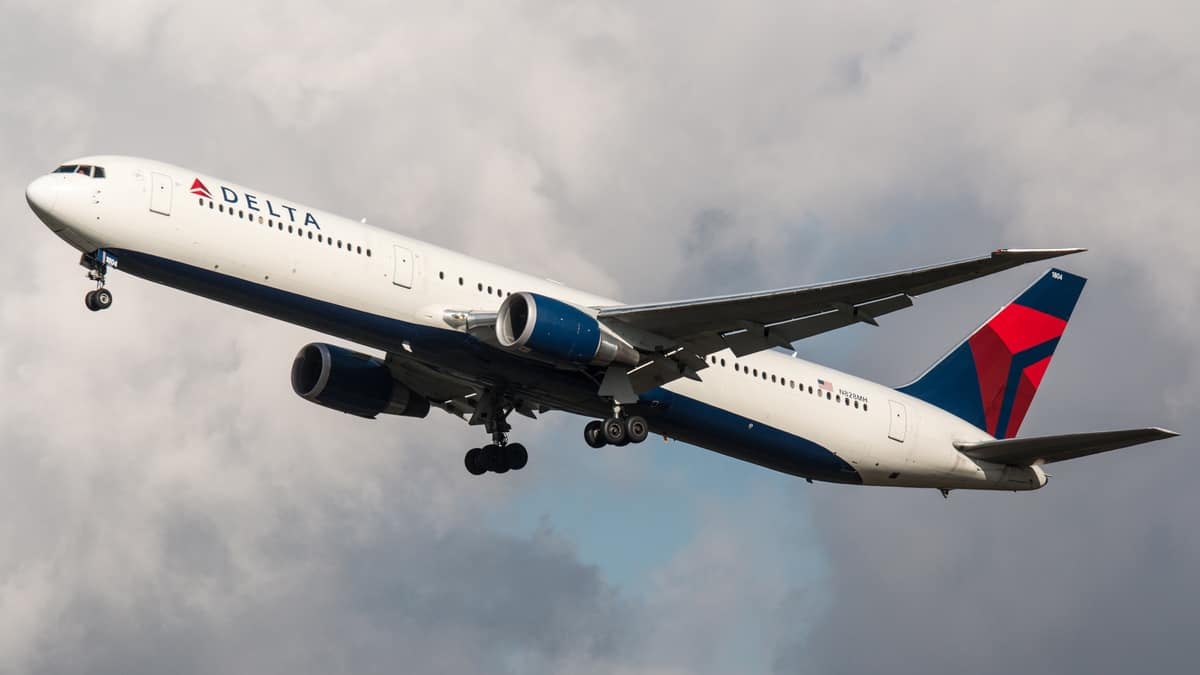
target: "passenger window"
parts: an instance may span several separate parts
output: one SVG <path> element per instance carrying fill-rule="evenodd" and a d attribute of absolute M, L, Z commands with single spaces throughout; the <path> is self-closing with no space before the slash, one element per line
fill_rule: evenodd
<path fill-rule="evenodd" d="M 492 294 L 493 290 L 491 286 L 488 286 L 487 288 L 487 292 L 490 296 Z"/>
<path fill-rule="evenodd" d="M 362 248 L 361 246 L 357 246 L 356 249 L 356 253 L 361 255 L 362 253 Z"/>
<path fill-rule="evenodd" d="M 723 367 L 727 366 L 726 365 L 725 359 L 722 358 L 720 361 L 720 365 Z"/>
<path fill-rule="evenodd" d="M 371 257 L 371 249 L 367 248 L 366 253 L 367 257 Z"/>
<path fill-rule="evenodd" d="M 288 227 L 288 233 L 292 233 L 293 231 L 293 227 L 294 226 L 290 225 Z"/>
<path fill-rule="evenodd" d="M 481 292 L 483 291 L 483 287 L 482 283 L 478 283 L 477 286 L 478 291 Z"/>
<path fill-rule="evenodd" d="M 445 277 L 443 272 L 440 271 L 439 274 L 439 278 L 440 280 L 444 280 Z"/>
<path fill-rule="evenodd" d="M 208 202 L 208 206 L 210 209 L 210 210 L 214 208 L 214 204 L 212 200 L 209 200 Z"/>
<path fill-rule="evenodd" d="M 826 396 L 827 400 L 832 400 L 833 395 L 829 392 L 826 392 Z"/>
<path fill-rule="evenodd" d="M 859 407 L 859 403 L 856 399 L 854 402 L 854 406 L 857 410 Z"/>
<path fill-rule="evenodd" d="M 311 230 L 307 232 L 307 238 L 310 240 L 314 239 L 313 238 L 313 234 Z"/>
<path fill-rule="evenodd" d="M 810 395 L 813 394 L 813 388 L 810 386 L 808 386 L 808 392 Z"/>
<path fill-rule="evenodd" d="M 244 218 L 244 211 L 240 210 L 238 212 L 238 217 L 240 218 Z"/>
<path fill-rule="evenodd" d="M 464 281 L 463 277 L 459 277 L 458 280 L 459 285 L 462 286 L 464 285 Z"/>
<path fill-rule="evenodd" d="M 198 203 L 199 203 L 200 207 L 204 205 L 204 199 L 202 198 L 200 198 Z"/>
<path fill-rule="evenodd" d="M 771 377 L 771 382 L 774 383 L 778 380 L 776 380 L 776 375 L 772 374 Z"/>
<path fill-rule="evenodd" d="M 223 205 L 219 205 L 218 210 L 222 213 L 224 213 L 224 205 L 222 204 Z"/>
<path fill-rule="evenodd" d="M 868 406 L 867 405 L 865 402 L 862 407 L 863 411 L 867 411 Z"/>

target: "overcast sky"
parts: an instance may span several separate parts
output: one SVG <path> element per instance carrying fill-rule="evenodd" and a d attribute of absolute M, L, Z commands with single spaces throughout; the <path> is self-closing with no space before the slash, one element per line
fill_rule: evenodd
<path fill-rule="evenodd" d="M 722 672 L 843 673 L 1179 672 L 1192 669 L 1200 614 L 1197 440 L 1200 436 L 1200 237 L 1196 236 L 1200 167 L 1200 10 L 1193 2 L 609 2 L 528 0 L 524 2 L 176 2 L 129 0 L 77 4 L 0 0 L 0 206 L 7 252 L 0 282 L 0 673 Z M 592 451 L 581 442 L 581 420 L 557 414 L 515 424 L 532 460 L 520 474 L 468 476 L 461 454 L 484 437 L 448 415 L 367 422 L 313 406 L 292 394 L 286 377 L 295 350 L 319 335 L 116 273 L 112 311 L 88 313 L 78 255 L 38 223 L 23 201 L 24 185 L 69 157 L 104 152 L 156 157 L 627 301 L 650 301 L 820 281 L 972 256 L 1003 246 L 1087 246 L 1091 251 L 1061 263 L 1091 280 L 1022 432 L 1034 434 L 1161 424 L 1183 438 L 1054 466 L 1049 487 L 1032 494 L 953 493 L 810 484 L 674 442 Z M 801 356 L 890 384 L 904 384 L 1045 269 L 1033 266 L 922 298 L 913 310 L 799 344 Z"/>

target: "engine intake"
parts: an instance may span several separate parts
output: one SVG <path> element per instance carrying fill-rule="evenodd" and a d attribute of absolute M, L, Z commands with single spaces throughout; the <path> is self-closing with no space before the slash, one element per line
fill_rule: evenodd
<path fill-rule="evenodd" d="M 312 343 L 303 347 L 294 360 L 291 372 L 292 389 L 302 398 L 335 410 L 372 419 L 382 413 L 423 418 L 429 413 L 430 402 L 393 378 L 389 368 L 378 358 L 325 343 Z"/>
<path fill-rule="evenodd" d="M 639 356 L 635 349 L 592 316 L 578 307 L 549 297 L 522 291 L 507 297 L 499 309 L 496 321 L 496 337 L 501 346 L 538 355 L 552 360 L 577 364 L 606 365 L 617 363 L 632 366 L 638 364 Z"/>

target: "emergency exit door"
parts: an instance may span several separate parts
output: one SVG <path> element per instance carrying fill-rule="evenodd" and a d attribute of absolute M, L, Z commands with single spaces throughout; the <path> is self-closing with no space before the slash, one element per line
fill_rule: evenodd
<path fill-rule="evenodd" d="M 394 268 L 393 281 L 394 285 L 400 286 L 406 288 L 412 288 L 414 262 L 412 253 L 409 249 L 399 246 L 394 246 Z"/>
<path fill-rule="evenodd" d="M 155 172 L 151 172 L 151 181 L 150 211 L 164 215 L 170 215 L 172 196 L 172 181 L 169 175 Z"/>
<path fill-rule="evenodd" d="M 889 401 L 890 412 L 889 437 L 893 440 L 900 442 L 904 442 L 906 433 L 906 428 L 907 424 L 905 407 L 902 403 L 894 401 Z"/>

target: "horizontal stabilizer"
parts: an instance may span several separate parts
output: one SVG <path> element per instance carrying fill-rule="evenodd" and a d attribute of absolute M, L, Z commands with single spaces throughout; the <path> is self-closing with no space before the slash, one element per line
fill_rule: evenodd
<path fill-rule="evenodd" d="M 978 442 L 955 442 L 955 447 L 971 458 L 1003 464 L 1023 466 L 1061 461 L 1178 436 L 1175 432 L 1159 428 L 1142 428 L 1122 430 L 994 440 Z"/>

